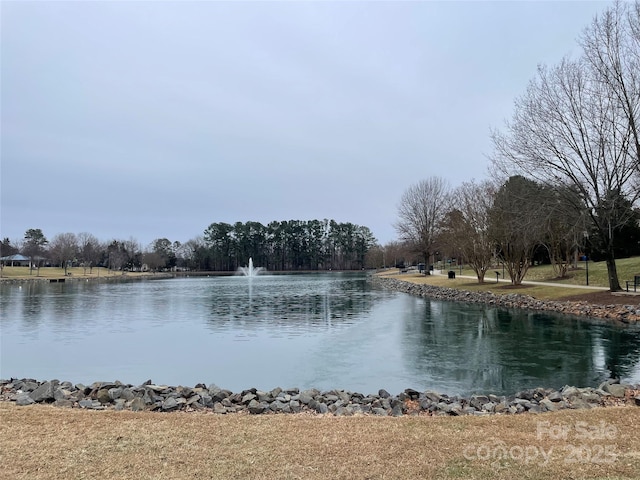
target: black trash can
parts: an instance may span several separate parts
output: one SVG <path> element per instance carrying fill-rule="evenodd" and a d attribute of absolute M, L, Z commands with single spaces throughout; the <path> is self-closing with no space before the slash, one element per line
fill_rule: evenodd
<path fill-rule="evenodd" d="M 448 278 L 451 279 L 455 279 L 455 271 L 451 270 L 449 271 L 448 272 Z"/>

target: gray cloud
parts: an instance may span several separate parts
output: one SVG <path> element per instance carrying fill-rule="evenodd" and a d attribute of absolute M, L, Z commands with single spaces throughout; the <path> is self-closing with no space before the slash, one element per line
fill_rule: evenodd
<path fill-rule="evenodd" d="M 607 3 L 580 2 L 4 2 L 2 9 L 2 54 L 1 237 L 21 238 L 27 228 L 42 228 L 45 234 L 88 231 L 103 239 L 135 237 L 145 245 L 158 236 L 183 241 L 200 234 L 212 222 L 328 218 L 369 226 L 382 243 L 393 240 L 397 201 L 408 184 L 431 175 L 444 176 L 454 185 L 486 174 L 490 127 L 499 127 L 510 114 L 515 96 L 523 92 L 538 63 L 556 63 L 563 55 L 577 50 L 574 38 Z"/>

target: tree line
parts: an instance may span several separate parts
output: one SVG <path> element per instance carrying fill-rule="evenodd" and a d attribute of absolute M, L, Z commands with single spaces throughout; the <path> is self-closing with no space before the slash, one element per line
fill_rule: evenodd
<path fill-rule="evenodd" d="M 492 261 L 504 264 L 513 283 L 521 282 L 536 253 L 543 250 L 559 276 L 565 276 L 569 265 L 585 252 L 606 261 L 610 290 L 620 290 L 615 257 L 640 254 L 639 215 L 637 203 L 640 199 L 640 1 L 631 3 L 616 2 L 593 20 L 579 39 L 580 54 L 577 58 L 565 57 L 555 66 L 541 65 L 522 96 L 516 98 L 513 116 L 503 129 L 492 132 L 494 151 L 491 157 L 490 180 L 477 184 L 470 181 L 452 192 L 443 180 L 434 176 L 406 189 L 399 205 L 397 231 L 404 244 L 426 261 L 443 248 L 453 256 L 461 255 L 474 269 L 481 282 Z"/>
<path fill-rule="evenodd" d="M 81 266 L 90 272 L 94 266 L 106 267 L 112 270 L 175 270 L 232 271 L 248 264 L 249 258 L 253 258 L 254 264 L 272 271 L 297 270 L 348 270 L 365 268 L 367 252 L 377 243 L 369 228 L 346 222 L 342 223 L 327 219 L 303 221 L 298 220 L 274 221 L 265 226 L 258 222 L 212 223 L 206 229 L 203 235 L 183 243 L 165 238 L 156 239 L 144 249 L 135 239 L 102 242 L 90 233 L 58 233 L 49 241 L 41 229 L 27 229 L 21 244 L 14 244 L 6 237 L 0 244 L 0 256 L 9 256 L 19 253 L 28 257 L 35 268 L 47 264 L 59 266 L 66 269 L 71 266 Z"/>
<path fill-rule="evenodd" d="M 410 263 L 423 262 L 431 265 L 439 259 L 453 258 L 468 265 L 475 271 L 479 282 L 483 282 L 487 270 L 503 264 L 513 284 L 520 284 L 535 261 L 551 264 L 558 278 L 565 277 L 585 254 L 592 260 L 606 260 L 610 245 L 603 242 L 585 209 L 576 208 L 580 194 L 567 186 L 549 186 L 521 176 L 512 176 L 501 185 L 489 180 L 479 183 L 470 181 L 452 190 L 442 178 L 434 177 L 421 181 L 407 189 L 402 197 L 397 228 L 403 244 L 390 246 L 395 250 L 394 257 Z M 629 199 L 611 198 L 603 212 L 609 212 L 613 203 L 618 206 L 610 213 L 612 220 L 612 247 L 616 258 L 640 255 L 640 209 L 634 209 Z M 387 256 L 392 249 L 386 248 Z"/>

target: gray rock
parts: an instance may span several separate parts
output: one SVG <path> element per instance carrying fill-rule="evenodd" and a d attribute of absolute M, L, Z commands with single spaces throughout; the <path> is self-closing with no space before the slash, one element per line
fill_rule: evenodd
<path fill-rule="evenodd" d="M 143 398 L 141 397 L 136 397 L 131 401 L 130 406 L 131 410 L 136 411 L 141 411 L 145 409 L 145 402 Z"/>
<path fill-rule="evenodd" d="M 604 390 L 611 394 L 613 397 L 620 398 L 624 398 L 625 392 L 625 388 L 623 385 L 617 384 L 609 384 L 605 386 Z"/>
<path fill-rule="evenodd" d="M 72 393 L 68 390 L 60 387 L 56 387 L 54 391 L 54 397 L 55 401 L 57 401 L 65 399 L 69 399 Z"/>
<path fill-rule="evenodd" d="M 130 388 L 123 388 L 121 392 L 121 398 L 125 399 L 126 401 L 130 401 L 134 399 L 135 395 L 132 389 Z"/>
<path fill-rule="evenodd" d="M 259 391 L 258 389 L 255 394 L 259 402 L 266 402 L 270 401 L 273 398 L 269 392 Z"/>
<path fill-rule="evenodd" d="M 565 386 L 561 391 L 562 396 L 566 398 L 577 396 L 581 393 L 580 392 L 577 387 L 569 386 Z"/>
<path fill-rule="evenodd" d="M 121 387 L 113 387 L 115 388 L 111 388 L 108 390 L 108 394 L 111 400 L 116 400 L 122 397 L 123 388 Z"/>
<path fill-rule="evenodd" d="M 337 395 L 333 394 L 327 394 L 324 398 L 326 403 L 329 404 L 338 402 L 340 399 L 341 398 Z"/>
<path fill-rule="evenodd" d="M 452 415 L 458 416 L 463 414 L 463 410 L 464 410 L 461 404 L 461 403 L 457 402 L 451 403 L 453 404 L 448 405 L 449 409 L 448 413 Z"/>
<path fill-rule="evenodd" d="M 543 407 L 544 410 L 549 411 L 555 411 L 559 408 L 557 403 L 552 401 L 548 398 L 545 398 L 539 402 L 541 407 Z"/>
<path fill-rule="evenodd" d="M 285 409 L 290 409 L 288 403 L 285 403 L 279 400 L 275 400 L 269 404 L 269 409 L 277 413 L 282 413 Z"/>
<path fill-rule="evenodd" d="M 228 398 L 231 403 L 241 403 L 243 396 L 242 394 L 238 393 L 232 393 L 234 394 L 230 394 L 226 397 L 223 398 Z"/>
<path fill-rule="evenodd" d="M 391 394 L 387 391 L 384 389 L 380 389 L 378 392 L 378 396 L 382 398 L 387 398 L 391 397 Z"/>
<path fill-rule="evenodd" d="M 483 395 L 472 395 L 469 400 L 469 404 L 479 410 L 481 410 L 483 405 L 489 403 L 489 399 L 487 396 Z"/>
<path fill-rule="evenodd" d="M 327 405 L 314 399 L 312 399 L 309 403 L 308 405 L 310 409 L 315 410 L 317 413 L 324 414 L 329 412 L 329 409 Z"/>
<path fill-rule="evenodd" d="M 249 412 L 252 414 L 260 414 L 264 412 L 267 408 L 265 404 L 258 402 L 254 397 L 249 403 L 247 407 Z"/>
<path fill-rule="evenodd" d="M 18 388 L 26 392 L 31 392 L 37 389 L 39 385 L 38 382 L 32 381 L 26 380 L 28 381 L 21 382 L 20 386 Z"/>
<path fill-rule="evenodd" d="M 16 400 L 16 404 L 20 406 L 25 406 L 30 405 L 36 403 L 34 399 L 27 393 L 26 392 L 22 392 L 17 394 Z"/>
<path fill-rule="evenodd" d="M 420 393 L 414 389 L 408 388 L 403 392 L 408 396 L 408 398 L 412 400 L 416 400 L 420 397 Z"/>
<path fill-rule="evenodd" d="M 352 411 L 347 408 L 348 407 L 340 406 L 333 411 L 334 416 L 349 416 L 353 415 Z"/>
<path fill-rule="evenodd" d="M 580 397 L 575 397 L 569 401 L 569 404 L 570 408 L 575 409 L 587 409 L 592 408 L 592 404 Z"/>
<path fill-rule="evenodd" d="M 72 408 L 74 405 L 74 401 L 73 401 L 69 399 L 62 398 L 57 400 L 51 404 L 57 407 L 68 408 Z"/>
<path fill-rule="evenodd" d="M 93 400 L 87 398 L 79 401 L 78 403 L 81 408 L 92 408 L 93 404 Z"/>
<path fill-rule="evenodd" d="M 602 396 L 596 393 L 583 393 L 581 396 L 582 399 L 588 402 L 592 403 L 596 403 L 598 404 L 602 402 Z"/>
<path fill-rule="evenodd" d="M 549 400 L 553 402 L 559 402 L 563 399 L 563 395 L 559 392 L 555 391 L 551 393 L 550 393 L 548 397 Z"/>
<path fill-rule="evenodd" d="M 398 402 L 392 407 L 391 408 L 391 416 L 394 417 L 401 417 L 403 413 L 402 402 Z"/>
<path fill-rule="evenodd" d="M 126 400 L 123 398 L 119 398 L 115 400 L 114 410 L 119 411 L 124 410 L 126 404 Z"/>
<path fill-rule="evenodd" d="M 318 394 L 319 396 L 319 391 L 315 389 L 310 389 L 300 392 L 299 397 L 299 401 L 304 404 L 308 405 L 312 399 L 313 400 Z"/>
<path fill-rule="evenodd" d="M 272 398 L 277 398 L 283 392 L 282 388 L 278 387 L 275 388 L 270 391 L 270 393 Z M 285 400 L 288 401 L 290 400 Z"/>
<path fill-rule="evenodd" d="M 112 402 L 112 398 L 109 394 L 109 389 L 99 389 L 96 395 L 96 399 L 102 404 L 107 404 Z"/>
<path fill-rule="evenodd" d="M 172 411 L 178 409 L 180 405 L 179 404 L 176 399 L 172 397 L 169 397 L 163 402 L 161 407 L 163 411 Z"/>
<path fill-rule="evenodd" d="M 374 414 L 380 416 L 388 416 L 388 411 L 382 408 L 376 407 L 377 408 L 372 408 L 371 411 Z"/>
<path fill-rule="evenodd" d="M 154 391 L 154 392 L 161 393 L 167 393 L 168 387 L 165 385 L 160 385 L 150 384 L 145 387 Z"/>
<path fill-rule="evenodd" d="M 302 411 L 302 407 L 300 402 L 297 400 L 292 400 L 289 402 L 289 406 L 291 410 L 291 412 L 296 413 L 298 413 Z"/>
<path fill-rule="evenodd" d="M 534 392 L 530 390 L 525 390 L 517 393 L 515 394 L 516 398 L 520 399 L 529 400 L 529 401 L 534 399 Z"/>
<path fill-rule="evenodd" d="M 223 390 L 219 390 L 212 394 L 209 390 L 209 394 L 213 402 L 218 402 L 230 397 L 231 393 L 230 391 L 222 389 Z"/>
<path fill-rule="evenodd" d="M 251 393 L 247 393 L 242 397 L 241 402 L 246 405 L 253 401 L 257 398 L 255 394 Z"/>
<path fill-rule="evenodd" d="M 51 382 L 44 382 L 34 390 L 30 394 L 30 396 L 36 403 L 47 402 L 55 400 L 55 385 Z"/>
<path fill-rule="evenodd" d="M 442 397 L 439 393 L 431 391 L 428 391 L 424 392 L 424 397 L 428 399 L 432 402 L 437 403 L 441 401 Z"/>
<path fill-rule="evenodd" d="M 227 410 L 223 404 L 219 402 L 215 402 L 213 406 L 213 412 L 217 414 L 226 414 L 227 412 Z"/>
<path fill-rule="evenodd" d="M 495 403 L 490 401 L 482 405 L 481 410 L 484 411 L 493 413 L 495 409 L 496 405 Z"/>

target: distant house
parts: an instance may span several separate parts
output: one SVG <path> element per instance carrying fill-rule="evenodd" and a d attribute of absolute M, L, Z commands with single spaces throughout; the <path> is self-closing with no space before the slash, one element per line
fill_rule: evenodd
<path fill-rule="evenodd" d="M 18 266 L 29 266 L 30 261 L 29 257 L 19 254 L 15 254 L 8 256 L 0 257 L 0 261 L 3 265 Z"/>

